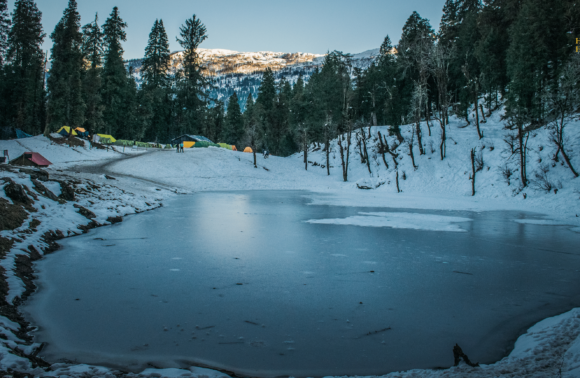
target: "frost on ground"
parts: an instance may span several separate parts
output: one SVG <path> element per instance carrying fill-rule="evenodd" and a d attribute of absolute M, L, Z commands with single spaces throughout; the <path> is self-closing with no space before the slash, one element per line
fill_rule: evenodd
<path fill-rule="evenodd" d="M 326 173 L 326 153 L 321 145 L 311 145 L 308 154 L 308 170 L 304 170 L 303 153 L 286 158 L 272 156 L 267 160 L 258 155 L 257 169 L 253 164 L 253 155 L 218 148 L 188 149 L 181 155 L 172 150 L 93 149 L 87 144 L 70 147 L 40 136 L 12 141 L 0 141 L 0 150 L 8 149 L 12 159 L 26 151 L 38 152 L 55 164 L 45 171 L 50 175 L 44 181 L 35 173 L 14 168 L 0 170 L 0 207 L 0 274 L 0 371 L 40 376 L 213 377 L 226 376 L 216 371 L 198 368 L 184 369 L 148 369 L 140 373 L 125 373 L 103 367 L 60 363 L 51 365 L 36 357 L 40 345 L 32 342 L 27 325 L 18 312 L 18 304 L 34 290 L 32 261 L 55 248 L 55 240 L 83 232 L 87 228 L 110 223 L 125 215 L 156 208 L 166 198 L 177 193 L 215 190 L 306 189 L 312 205 L 397 208 L 399 212 L 368 212 L 344 219 L 310 220 L 317 223 L 351 224 L 376 227 L 400 227 L 458 232 L 469 218 L 420 216 L 405 213 L 400 209 L 463 210 L 481 211 L 498 210 L 515 210 L 539 213 L 537 219 L 513 219 L 517 222 L 549 226 L 566 225 L 580 234 L 580 179 L 575 178 L 562 160 L 554 160 L 555 147 L 551 145 L 549 131 L 544 128 L 532 132 L 529 137 L 527 170 L 531 181 L 529 186 L 521 187 L 518 162 L 509 144 L 509 132 L 502 127 L 501 110 L 493 113 L 481 127 L 485 137 L 479 141 L 474 124 L 465 127 L 465 121 L 452 117 L 447 131 L 447 156 L 441 161 L 438 149 L 441 130 L 432 124 L 421 123 L 425 154 L 421 155 L 418 146 L 414 146 L 415 168 L 404 143 L 395 150 L 397 165 L 388 153 L 384 160 L 378 145 L 378 132 L 385 136 L 392 147 L 396 138 L 388 135 L 388 127 L 374 127 L 366 134 L 369 162 L 363 161 L 355 130 L 351 147 L 348 182 L 343 182 L 339 148 L 335 139 L 330 145 L 330 177 Z M 464 364 L 445 370 L 415 370 L 389 374 L 385 377 L 580 377 L 580 308 L 540 322 L 519 338 L 511 354 L 497 363 L 473 368 Z M 580 168 L 580 121 L 574 120 L 569 125 L 569 149 L 575 151 L 571 163 Z M 482 160 L 481 169 L 476 173 L 475 196 L 471 197 L 471 170 L 470 151 L 474 148 Z M 19 200 L 8 188 L 19 186 L 24 194 Z M 412 126 L 402 126 L 403 138 L 410 139 Z M 398 171 L 400 192 L 395 189 Z"/>
<path fill-rule="evenodd" d="M 472 221 L 472 219 L 466 218 L 436 215 L 411 213 L 383 212 L 360 212 L 361 215 L 344 218 L 330 219 L 312 219 L 305 222 L 316 224 L 326 224 L 349 225 L 368 227 L 385 227 L 437 231 L 448 231 L 465 232 L 465 230 L 455 223 Z"/>

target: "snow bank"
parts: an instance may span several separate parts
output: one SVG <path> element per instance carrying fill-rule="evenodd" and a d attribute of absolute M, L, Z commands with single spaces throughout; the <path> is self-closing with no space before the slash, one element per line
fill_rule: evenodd
<path fill-rule="evenodd" d="M 434 231 L 447 231 L 464 232 L 466 231 L 454 223 L 461 222 L 468 222 L 473 219 L 466 218 L 436 215 L 412 213 L 380 212 L 360 212 L 361 216 L 353 216 L 345 218 L 308 220 L 307 223 L 320 224 L 353 225 L 367 227 L 383 227 L 412 229 Z"/>
<path fill-rule="evenodd" d="M 52 163 L 52 168 L 65 168 L 74 165 L 90 163 L 118 159 L 123 151 L 123 147 L 112 146 L 107 150 L 92 148 L 88 141 L 82 140 L 85 145 L 81 146 L 69 147 L 68 145 L 55 143 L 42 135 L 38 135 L 30 138 L 26 138 L 11 140 L 0 140 L 0 150 L 8 150 L 10 159 L 14 159 L 25 152 L 38 152 Z M 146 150 L 125 148 L 125 154 L 133 154 L 146 152 Z"/>

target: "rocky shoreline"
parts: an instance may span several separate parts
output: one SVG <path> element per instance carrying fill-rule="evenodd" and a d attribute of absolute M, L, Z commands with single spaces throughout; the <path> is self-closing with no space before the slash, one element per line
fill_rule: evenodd
<path fill-rule="evenodd" d="M 160 198 L 150 198 L 135 194 L 103 182 L 98 183 L 93 180 L 80 178 L 61 172 L 50 172 L 42 169 L 17 167 L 6 165 L 0 165 L 0 184 L 3 188 L 0 194 L 0 297 L 0 337 L 2 346 L 0 352 L 0 374 L 16 377 L 43 376 L 54 376 L 67 364 L 52 364 L 37 356 L 44 344 L 34 343 L 31 333 L 35 328 L 25 320 L 18 308 L 36 289 L 33 263 L 44 256 L 59 249 L 58 240 L 85 233 L 94 228 L 121 222 L 125 215 L 151 210 L 162 206 Z M 68 221 L 64 230 L 59 227 L 51 227 L 55 213 L 53 207 L 64 209 L 59 213 Z M 124 376 L 125 372 L 106 370 L 110 376 Z M 61 186 L 58 195 L 48 188 L 49 184 L 53 189 Z M 122 199 L 115 206 L 113 198 Z M 110 176 L 106 176 L 103 180 L 115 180 Z M 128 201 L 122 201 L 124 196 L 133 199 Z"/>

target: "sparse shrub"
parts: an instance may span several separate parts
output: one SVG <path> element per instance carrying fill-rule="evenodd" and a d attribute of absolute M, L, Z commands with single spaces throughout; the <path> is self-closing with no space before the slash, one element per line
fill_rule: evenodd
<path fill-rule="evenodd" d="M 507 163 L 506 162 L 504 166 L 500 166 L 499 169 L 501 174 L 508 186 L 510 186 L 510 179 L 513 174 L 513 170 L 509 167 Z"/>
<path fill-rule="evenodd" d="M 549 166 L 544 164 L 540 166 L 540 170 L 534 173 L 534 178 L 530 182 L 530 187 L 539 190 L 544 191 L 548 193 L 557 187 L 557 184 L 551 181 L 548 176 Z"/>
<path fill-rule="evenodd" d="M 436 149 L 435 149 L 433 140 L 429 140 L 429 148 L 432 154 L 436 152 Z"/>
<path fill-rule="evenodd" d="M 478 172 L 482 170 L 484 165 L 482 151 L 477 152 L 474 157 L 475 171 Z"/>
<path fill-rule="evenodd" d="M 404 170 L 402 173 L 402 179 L 405 180 L 406 180 L 407 176 L 406 177 L 406 173 Z"/>

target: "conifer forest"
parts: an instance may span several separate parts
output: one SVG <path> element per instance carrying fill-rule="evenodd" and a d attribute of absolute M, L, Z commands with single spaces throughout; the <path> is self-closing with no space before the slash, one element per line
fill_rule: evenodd
<path fill-rule="evenodd" d="M 169 39 L 162 19 L 154 22 L 144 54 L 141 85 L 137 84 L 124 62 L 122 45 L 126 38 L 126 24 L 116 6 L 103 22 L 98 15 L 84 25 L 77 10 L 77 0 L 70 0 L 53 32 L 42 30 L 42 15 L 33 0 L 17 0 L 11 16 L 7 10 L 7 0 L 0 0 L 0 127 L 16 127 L 30 134 L 54 132 L 63 125 L 86 128 L 91 132 L 114 134 L 117 138 L 165 143 L 175 136 L 187 133 L 204 135 L 213 140 L 236 145 L 249 145 L 258 150 L 267 148 L 274 155 L 285 156 L 304 150 L 309 144 L 328 145 L 329 141 L 364 126 L 389 125 L 390 133 L 403 142 L 399 126 L 427 121 L 428 128 L 441 128 L 440 158 L 444 160 L 446 143 L 445 128 L 451 114 L 464 118 L 480 139 L 484 136 L 478 125 L 500 106 L 505 106 L 506 127 L 515 132 L 514 144 L 525 161 L 525 141 L 530 131 L 550 125 L 554 126 L 554 141 L 565 160 L 569 160 L 566 151 L 565 120 L 579 106 L 580 57 L 577 53 L 580 21 L 580 4 L 571 0 L 446 0 L 439 30 L 435 31 L 427 20 L 414 11 L 406 21 L 399 42 L 385 36 L 378 56 L 368 69 L 352 67 L 350 54 L 332 50 L 325 56 L 323 64 L 308 77 L 300 78 L 292 85 L 284 79 L 275 80 L 272 70 L 265 69 L 257 97 L 239 98 L 235 92 L 224 102 L 207 95 L 214 83 L 199 64 L 198 47 L 212 34 L 194 14 L 181 25 L 177 39 L 184 52 L 182 64 L 176 70 L 170 67 Z M 52 38 L 53 46 L 48 55 L 40 49 L 45 38 Z M 417 126 L 414 141 L 422 151 L 422 130 Z M 567 163 L 576 176 L 579 168 Z M 469 120 L 470 111 L 476 118 Z"/>

